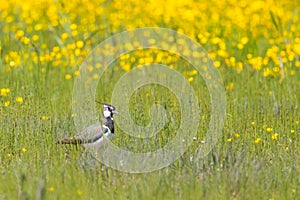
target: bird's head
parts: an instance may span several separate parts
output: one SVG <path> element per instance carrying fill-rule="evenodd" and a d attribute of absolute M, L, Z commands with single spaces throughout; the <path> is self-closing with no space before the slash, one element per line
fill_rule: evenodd
<path fill-rule="evenodd" d="M 109 117 L 113 118 L 114 113 L 115 114 L 118 114 L 115 107 L 112 105 L 96 101 L 98 103 L 103 105 L 104 107 L 103 113 L 105 118 Z"/>

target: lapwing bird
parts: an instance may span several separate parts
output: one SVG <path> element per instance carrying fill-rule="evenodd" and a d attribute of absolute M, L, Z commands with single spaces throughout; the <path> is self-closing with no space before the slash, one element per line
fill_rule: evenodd
<path fill-rule="evenodd" d="M 98 148 L 102 146 L 103 144 L 104 136 L 109 139 L 113 138 L 114 134 L 114 120 L 112 115 L 117 114 L 116 109 L 113 105 L 95 101 L 98 103 L 103 105 L 104 106 L 103 115 L 104 115 L 102 119 L 101 120 L 102 128 L 99 123 L 97 124 L 92 125 L 88 127 L 82 131 L 76 136 L 67 138 L 65 138 L 56 142 L 56 144 L 65 144 L 82 145 L 86 147 L 94 147 Z"/>

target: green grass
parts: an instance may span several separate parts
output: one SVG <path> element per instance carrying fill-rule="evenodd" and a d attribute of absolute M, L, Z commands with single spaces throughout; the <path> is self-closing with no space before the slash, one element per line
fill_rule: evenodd
<path fill-rule="evenodd" d="M 153 199 L 272 199 L 298 199 L 300 189 L 299 110 L 299 73 L 295 76 L 287 77 L 282 81 L 276 78 L 263 78 L 260 73 L 250 69 L 243 71 L 239 74 L 225 67 L 220 69 L 226 87 L 229 83 L 234 83 L 234 88 L 227 92 L 227 113 L 222 135 L 213 149 L 204 159 L 195 158 L 195 149 L 201 144 L 201 140 L 207 129 L 210 113 L 209 97 L 205 93 L 205 87 L 200 79 L 198 84 L 192 83 L 194 88 L 199 90 L 200 108 L 206 117 L 198 132 L 198 139 L 183 156 L 168 167 L 151 173 L 141 174 L 133 174 L 117 171 L 99 164 L 93 167 L 82 167 L 81 153 L 75 148 L 54 145 L 55 141 L 64 135 L 57 133 L 75 134 L 75 126 L 73 122 L 70 104 L 72 97 L 73 80 L 68 81 L 56 70 L 50 71 L 46 74 L 39 74 L 35 70 L 31 71 L 24 68 L 18 68 L 8 74 L 4 71 L 4 67 L 0 67 L 1 73 L 0 85 L 11 89 L 11 94 L 6 98 L 11 100 L 11 105 L 7 107 L 0 107 L 0 148 L 1 152 L 0 165 L 0 199 Z M 147 86 L 135 92 L 131 99 L 131 113 L 134 121 L 139 124 L 144 125 L 149 122 L 149 108 L 155 102 L 166 105 L 168 116 L 175 119 L 152 141 L 146 150 L 152 150 L 165 144 L 179 125 L 178 119 L 180 115 L 176 98 L 164 88 L 159 86 L 151 87 Z M 133 138 L 126 135 L 117 127 L 114 143 L 129 150 L 136 151 Z M 100 86 L 111 80 L 117 79 L 123 71 L 117 70 L 110 79 L 104 79 Z M 15 96 L 22 96 L 24 100 L 22 104 L 15 102 Z M 69 153 L 69 161 L 65 163 L 65 152 L 67 148 Z M 98 98 L 109 102 L 110 94 Z M 270 138 L 275 132 L 279 134 L 277 141 Z M 48 120 L 41 120 L 42 115 L 48 116 Z M 270 133 L 266 132 L 269 126 L 274 130 Z M 256 138 L 261 138 L 259 144 L 255 143 Z M 151 93 L 151 99 L 146 96 L 147 92 Z M 235 137 L 235 133 L 239 133 L 239 137 Z M 22 148 L 26 148 L 26 152 L 22 152 Z M 189 66 L 182 65 L 183 69 Z M 229 137 L 232 141 L 228 142 Z"/>
<path fill-rule="evenodd" d="M 296 1 L 286 2 L 272 2 L 228 1 L 224 2 L 202 1 L 170 3 L 158 5 L 159 1 L 130 1 L 105 1 L 105 3 L 89 1 L 47 1 L 47 3 L 36 1 L 2 1 L 0 8 L 0 89 L 9 87 L 10 91 L 6 96 L 0 94 L 0 199 L 186 199 L 300 199 L 300 108 L 299 33 L 298 5 Z M 203 46 L 220 65 L 219 70 L 226 88 L 227 110 L 222 134 L 211 152 L 204 158 L 199 158 L 197 148 L 203 144 L 211 115 L 212 108 L 208 91 L 202 78 L 195 76 L 191 84 L 199 100 L 200 120 L 197 138 L 183 155 L 168 167 L 150 173 L 132 174 L 116 170 L 97 162 L 83 158 L 86 152 L 81 148 L 56 145 L 57 139 L 77 134 L 72 107 L 72 94 L 74 87 L 76 65 L 80 65 L 82 60 L 96 45 L 115 33 L 140 27 L 154 27 L 166 27 L 185 33 Z M 133 138 L 117 126 L 113 144 L 133 152 L 148 152 L 164 146 L 174 137 L 179 126 L 181 114 L 179 101 L 167 88 L 157 85 L 148 85 L 135 91 L 131 97 L 129 108 L 132 119 L 136 124 L 143 126 L 150 122 L 150 109 L 153 104 L 162 105 L 167 111 L 168 123 L 155 137 L 145 140 Z M 114 85 L 125 73 L 119 59 L 115 61 L 104 74 L 98 85 L 96 99 L 110 104 Z M 138 50 L 130 53 L 125 64 L 137 65 L 139 57 L 154 57 L 163 50 L 151 51 Z M 173 65 L 177 71 L 183 74 L 194 69 L 183 60 L 173 64 L 173 59 L 167 60 L 170 54 L 161 58 L 162 64 Z M 277 63 L 279 54 L 285 62 L 283 66 Z M 281 67 L 285 68 L 285 78 L 280 78 Z M 16 101 L 17 96 L 23 98 L 22 104 Z M 72 75 L 71 80 L 66 80 L 66 75 Z M 243 38 L 247 40 L 240 49 Z M 81 42 L 84 46 L 78 47 L 77 42 Z M 65 158 L 68 152 L 68 163 Z M 9 107 L 4 105 L 10 101 Z M 101 112 L 100 106 L 96 108 Z"/>

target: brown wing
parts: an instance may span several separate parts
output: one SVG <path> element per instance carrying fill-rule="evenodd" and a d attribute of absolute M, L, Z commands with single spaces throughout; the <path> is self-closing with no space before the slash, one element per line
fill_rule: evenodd
<path fill-rule="evenodd" d="M 70 138 L 65 138 L 56 142 L 56 144 L 75 144 L 75 145 L 84 143 L 83 139 L 74 137 Z"/>
<path fill-rule="evenodd" d="M 95 141 L 101 137 L 103 133 L 101 124 L 99 123 L 92 125 L 87 128 L 84 130 L 78 135 L 73 137 L 65 138 L 56 142 L 56 144 L 71 144 L 78 145 L 80 144 L 91 143 Z"/>

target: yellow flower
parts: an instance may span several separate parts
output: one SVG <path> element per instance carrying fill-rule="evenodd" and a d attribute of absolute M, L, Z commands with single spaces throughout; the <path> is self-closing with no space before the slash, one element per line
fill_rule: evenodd
<path fill-rule="evenodd" d="M 243 45 L 247 44 L 249 40 L 248 37 L 243 37 L 242 39 L 241 37 L 241 42 Z"/>
<path fill-rule="evenodd" d="M 13 16 L 9 16 L 6 18 L 6 22 L 9 23 L 13 22 L 14 21 L 14 17 Z"/>
<path fill-rule="evenodd" d="M 67 39 L 68 37 L 68 33 L 64 32 L 66 33 L 62 33 L 61 36 L 62 39 Z"/>
<path fill-rule="evenodd" d="M 148 43 L 152 45 L 156 43 L 156 40 L 154 38 L 150 38 L 149 40 L 148 38 Z"/>
<path fill-rule="evenodd" d="M 16 100 L 16 102 L 21 103 L 23 102 L 23 98 L 21 97 L 17 97 Z"/>
<path fill-rule="evenodd" d="M 102 68 L 102 64 L 101 63 L 97 63 L 96 66 L 97 70 L 98 69 Z"/>
<path fill-rule="evenodd" d="M 241 136 L 237 133 L 236 133 L 233 135 L 237 138 L 239 138 Z"/>
<path fill-rule="evenodd" d="M 219 61 L 214 61 L 214 63 L 215 67 L 219 68 L 221 66 L 221 62 Z"/>
<path fill-rule="evenodd" d="M 256 138 L 254 142 L 256 143 L 254 144 L 259 144 L 257 143 L 261 142 L 261 138 Z"/>
<path fill-rule="evenodd" d="M 77 29 L 77 25 L 75 24 L 71 24 L 70 26 L 71 30 L 73 30 Z"/>
<path fill-rule="evenodd" d="M 296 54 L 300 55 L 300 43 L 298 44 L 294 44 L 294 49 L 293 49 Z"/>
<path fill-rule="evenodd" d="M 93 79 L 98 79 L 99 77 L 100 76 L 96 73 L 93 74 Z"/>
<path fill-rule="evenodd" d="M 261 57 L 254 57 L 250 59 L 249 58 L 249 63 L 252 64 L 253 68 L 256 70 L 261 70 L 262 66 L 262 64 L 263 58 Z"/>
<path fill-rule="evenodd" d="M 272 140 L 277 140 L 279 135 L 278 133 L 275 133 L 271 136 Z"/>
<path fill-rule="evenodd" d="M 21 149 L 23 153 L 24 153 L 28 150 L 24 147 Z"/>
<path fill-rule="evenodd" d="M 60 51 L 60 47 L 58 46 L 54 46 L 52 49 L 52 51 L 56 53 Z"/>
<path fill-rule="evenodd" d="M 51 192 L 55 191 L 54 190 L 54 187 L 50 187 L 49 190 Z"/>
<path fill-rule="evenodd" d="M 75 76 L 79 76 L 80 75 L 80 71 L 79 70 L 75 70 L 74 73 Z"/>
<path fill-rule="evenodd" d="M 22 30 L 18 30 L 15 35 L 16 38 L 20 38 L 24 36 L 24 31 Z"/>
<path fill-rule="evenodd" d="M 21 40 L 21 42 L 27 45 L 30 44 L 30 39 L 27 37 L 22 37 Z"/>
<path fill-rule="evenodd" d="M 234 87 L 234 83 L 232 82 L 230 83 L 226 86 L 226 91 L 229 91 L 233 89 Z"/>
<path fill-rule="evenodd" d="M 83 47 L 84 46 L 84 42 L 80 40 L 76 42 L 77 49 L 78 47 L 79 49 Z"/>
<path fill-rule="evenodd" d="M 254 120 L 253 122 L 252 120 L 251 125 L 254 126 L 255 124 Z"/>
<path fill-rule="evenodd" d="M 293 76 L 297 73 L 296 72 L 295 70 L 291 70 L 290 73 L 291 76 Z"/>
<path fill-rule="evenodd" d="M 0 91 L 0 96 L 5 96 L 3 97 L 7 96 L 8 93 L 10 93 L 10 89 L 8 88 L 1 88 Z"/>
<path fill-rule="evenodd" d="M 68 80 L 72 78 L 73 77 L 69 74 L 66 74 L 65 77 L 66 80 Z"/>
<path fill-rule="evenodd" d="M 130 64 L 126 64 L 125 61 L 121 66 L 121 67 L 124 71 L 128 72 L 131 68 Z"/>
<path fill-rule="evenodd" d="M 217 44 L 221 42 L 221 39 L 219 37 L 215 37 L 211 39 L 211 43 L 213 44 Z"/>
<path fill-rule="evenodd" d="M 237 62 L 236 69 L 237 67 L 238 72 L 241 72 L 242 71 L 244 67 L 243 68 L 243 63 L 241 62 Z"/>
<path fill-rule="evenodd" d="M 273 128 L 269 127 L 266 129 L 268 133 L 272 132 L 273 130 Z"/>
<path fill-rule="evenodd" d="M 43 28 L 43 24 L 38 23 L 38 25 L 37 23 L 34 27 L 35 31 L 39 31 Z"/>
<path fill-rule="evenodd" d="M 76 56 L 80 56 L 81 52 L 82 51 L 78 48 L 75 49 L 75 54 Z"/>
<path fill-rule="evenodd" d="M 189 77 L 188 80 L 190 82 L 191 82 L 195 79 L 193 77 Z"/>
<path fill-rule="evenodd" d="M 43 115 L 41 118 L 43 120 L 48 120 L 49 118 L 48 117 Z"/>
<path fill-rule="evenodd" d="M 189 74 L 192 75 L 197 75 L 198 73 L 198 71 L 196 70 L 192 70 L 192 72 L 191 70 Z"/>
<path fill-rule="evenodd" d="M 35 35 L 32 36 L 32 40 L 34 41 L 38 41 L 39 40 L 39 36 L 35 34 Z"/>
<path fill-rule="evenodd" d="M 240 43 L 237 45 L 238 49 L 240 49 L 240 50 L 244 48 L 244 45 Z"/>
<path fill-rule="evenodd" d="M 9 64 L 9 66 L 13 67 L 14 65 L 15 67 L 15 62 L 14 61 L 10 61 Z"/>
<path fill-rule="evenodd" d="M 76 192 L 77 195 L 80 196 L 84 193 L 79 189 L 77 189 Z"/>
<path fill-rule="evenodd" d="M 7 107 L 10 105 L 10 101 L 6 101 L 5 103 L 4 101 L 4 106 Z"/>
<path fill-rule="evenodd" d="M 285 150 L 288 151 L 289 149 L 289 147 L 285 147 Z"/>
<path fill-rule="evenodd" d="M 228 142 L 232 142 L 232 138 L 228 138 L 227 141 Z"/>
<path fill-rule="evenodd" d="M 71 35 L 75 37 L 76 36 L 78 35 L 78 31 L 76 30 L 75 30 L 71 32 Z"/>
<path fill-rule="evenodd" d="M 12 155 L 11 153 L 8 153 L 7 156 L 8 157 L 10 158 Z"/>
<path fill-rule="evenodd" d="M 289 132 L 294 133 L 295 133 L 295 130 L 293 129 Z"/>

